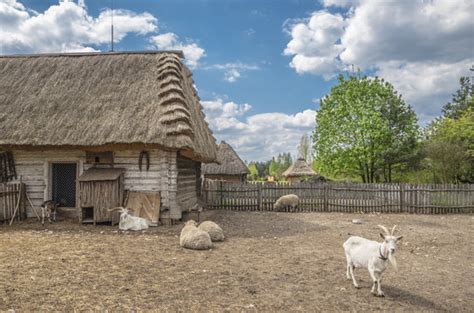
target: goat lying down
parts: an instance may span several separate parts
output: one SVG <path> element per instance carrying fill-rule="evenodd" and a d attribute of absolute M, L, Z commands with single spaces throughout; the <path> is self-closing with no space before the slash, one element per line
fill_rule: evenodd
<path fill-rule="evenodd" d="M 119 211 L 120 213 L 119 229 L 122 230 L 135 230 L 135 231 L 147 229 L 149 228 L 149 224 L 147 220 L 144 218 L 134 216 L 130 214 L 127 208 L 122 207 L 118 207 L 110 210 L 108 211 Z"/>
<path fill-rule="evenodd" d="M 372 279 L 373 283 L 371 291 L 375 296 L 383 297 L 384 294 L 381 288 L 381 278 L 383 273 L 386 269 L 389 261 L 396 270 L 397 264 L 394 256 L 396 248 L 396 243 L 404 236 L 394 236 L 396 225 L 394 225 L 390 233 L 385 226 L 378 225 L 384 232 L 384 234 L 380 233 L 380 236 L 385 240 L 381 243 L 356 236 L 351 236 L 343 245 L 347 261 L 347 279 L 352 279 L 354 286 L 359 289 L 354 273 L 355 268 L 367 268 Z"/>

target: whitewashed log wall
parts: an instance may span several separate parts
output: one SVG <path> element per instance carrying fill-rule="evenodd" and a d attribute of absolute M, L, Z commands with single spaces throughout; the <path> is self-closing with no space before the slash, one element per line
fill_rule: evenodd
<path fill-rule="evenodd" d="M 125 168 L 124 179 L 124 189 L 128 190 L 143 191 L 160 191 L 162 200 L 162 207 L 169 209 L 161 215 L 164 217 L 181 218 L 181 210 L 176 201 L 177 181 L 176 152 L 172 152 L 155 149 L 153 150 L 148 150 L 150 158 L 150 167 L 147 172 L 145 162 L 143 162 L 142 171 L 139 170 L 138 162 L 140 150 L 134 150 L 114 151 L 114 168 Z M 35 207 L 39 207 L 42 202 L 51 198 L 50 185 L 50 164 L 56 162 L 76 162 L 78 165 L 78 175 L 80 175 L 92 165 L 85 163 L 85 151 L 79 150 L 47 150 L 43 151 L 25 150 L 13 150 L 18 176 L 26 185 L 26 190 Z M 29 205 L 27 212 L 28 216 L 34 216 Z"/>

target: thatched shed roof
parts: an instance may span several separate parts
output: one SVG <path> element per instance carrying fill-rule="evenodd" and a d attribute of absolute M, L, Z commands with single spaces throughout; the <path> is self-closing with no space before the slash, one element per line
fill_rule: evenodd
<path fill-rule="evenodd" d="M 286 171 L 281 174 L 285 177 L 296 177 L 313 176 L 317 176 L 317 174 L 308 164 L 305 159 L 301 158 L 298 158 Z"/>
<path fill-rule="evenodd" d="M 213 175 L 241 175 L 248 174 L 248 168 L 238 155 L 234 149 L 227 143 L 222 140 L 218 147 L 217 158 L 218 164 L 204 164 L 202 168 L 202 172 L 205 176 L 206 174 Z"/>
<path fill-rule="evenodd" d="M 125 169 L 119 168 L 91 168 L 87 170 L 84 173 L 78 177 L 78 180 L 82 182 L 95 181 L 104 181 L 115 180 L 119 178 L 125 171 Z"/>
<path fill-rule="evenodd" d="M 0 56 L 0 146 L 16 146 L 55 147 L 61 146 L 84 147 L 130 144 L 147 145 L 186 151 L 196 160 L 205 161 L 215 161 L 217 148 L 213 135 L 205 121 L 199 99 L 193 86 L 192 73 L 181 61 L 182 53 L 174 51 L 163 52 L 131 52 L 87 53 L 4 56 Z"/>

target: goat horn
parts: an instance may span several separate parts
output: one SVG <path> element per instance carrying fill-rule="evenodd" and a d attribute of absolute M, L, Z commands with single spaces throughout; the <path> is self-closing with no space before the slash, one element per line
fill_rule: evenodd
<path fill-rule="evenodd" d="M 382 225 L 377 225 L 378 227 L 382 229 L 385 233 L 386 235 L 390 235 L 390 233 L 386 227 Z"/>
<path fill-rule="evenodd" d="M 394 235 L 394 232 L 397 226 L 398 225 L 394 225 L 391 231 L 391 235 Z"/>
<path fill-rule="evenodd" d="M 122 207 L 114 207 L 116 208 L 108 209 L 108 211 L 117 211 L 125 209 Z"/>

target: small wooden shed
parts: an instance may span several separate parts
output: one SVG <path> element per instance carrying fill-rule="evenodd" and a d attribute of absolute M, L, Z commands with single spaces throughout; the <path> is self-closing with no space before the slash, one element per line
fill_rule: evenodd
<path fill-rule="evenodd" d="M 81 222 L 91 222 L 95 223 L 106 222 L 111 222 L 114 224 L 116 221 L 109 209 L 123 205 L 124 190 L 123 183 L 123 174 L 125 170 L 120 168 L 90 168 L 78 177 L 79 185 L 79 205 Z"/>
<path fill-rule="evenodd" d="M 203 165 L 202 172 L 205 179 L 216 180 L 228 181 L 233 182 L 245 182 L 247 179 L 247 175 L 249 172 L 247 167 L 237 153 L 229 144 L 222 140 L 218 147 L 217 154 L 217 163 L 212 163 Z"/>
<path fill-rule="evenodd" d="M 294 182 L 298 182 L 304 180 L 304 179 L 309 177 L 318 176 L 318 175 L 310 166 L 306 161 L 304 158 L 298 158 L 282 175 L 288 180 L 286 181 Z"/>

